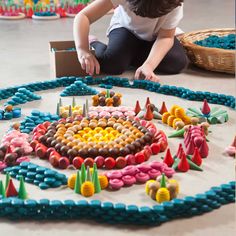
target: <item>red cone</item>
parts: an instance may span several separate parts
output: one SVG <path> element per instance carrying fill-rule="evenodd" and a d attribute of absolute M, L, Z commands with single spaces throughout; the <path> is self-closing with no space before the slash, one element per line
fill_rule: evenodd
<path fill-rule="evenodd" d="M 201 156 L 197 147 L 195 147 L 194 153 L 191 160 L 193 162 L 197 165 L 200 166 L 202 164 L 202 160 Z"/>
<path fill-rule="evenodd" d="M 12 179 L 10 179 L 8 185 L 7 189 L 6 190 L 6 197 L 13 197 L 18 196 L 18 193 L 13 183 Z"/>
<path fill-rule="evenodd" d="M 205 137 L 199 149 L 199 152 L 202 158 L 206 158 L 208 156 L 209 148 L 206 142 L 206 141 Z"/>
<path fill-rule="evenodd" d="M 202 108 L 202 112 L 204 115 L 208 115 L 211 111 L 211 110 L 208 104 L 206 99 L 204 99 L 203 107 Z"/>
<path fill-rule="evenodd" d="M 184 152 L 182 152 L 182 156 L 180 161 L 178 165 L 178 170 L 182 172 L 186 172 L 190 169 L 190 165 L 189 165 L 188 161 Z"/>
<path fill-rule="evenodd" d="M 180 158 L 181 156 L 182 150 L 183 148 L 181 143 L 180 142 L 176 155 L 176 157 Z"/>
<path fill-rule="evenodd" d="M 145 106 L 147 110 L 148 106 L 149 105 L 151 104 L 150 99 L 148 96 L 147 98 Z"/>
<path fill-rule="evenodd" d="M 153 113 L 151 109 L 151 107 L 149 104 L 147 107 L 147 110 L 144 116 L 144 119 L 148 121 L 151 121 L 154 117 Z"/>
<path fill-rule="evenodd" d="M 163 162 L 167 164 L 169 168 L 170 167 L 173 165 L 174 161 L 174 160 L 170 152 L 170 149 L 168 148 L 165 156 Z"/>
<path fill-rule="evenodd" d="M 135 109 L 134 110 L 136 116 L 141 110 L 141 108 L 138 100 L 136 102 Z"/>
<path fill-rule="evenodd" d="M 192 138 L 188 144 L 187 143 L 186 150 L 186 154 L 189 155 L 193 155 L 195 147 L 193 139 Z"/>
<path fill-rule="evenodd" d="M 161 115 L 166 112 L 168 112 L 167 108 L 165 104 L 165 102 L 163 102 L 159 112 Z"/>

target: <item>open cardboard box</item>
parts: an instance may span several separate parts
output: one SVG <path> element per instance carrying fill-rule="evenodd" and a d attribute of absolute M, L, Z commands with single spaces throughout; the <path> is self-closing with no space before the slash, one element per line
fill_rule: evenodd
<path fill-rule="evenodd" d="M 50 43 L 49 41 L 50 59 L 51 75 L 54 79 L 55 77 L 72 76 L 82 76 L 87 75 L 85 71 L 83 70 L 82 69 L 80 64 L 78 60 L 76 51 L 71 51 L 67 49 L 75 48 L 75 44 L 74 41 L 51 41 Z"/>

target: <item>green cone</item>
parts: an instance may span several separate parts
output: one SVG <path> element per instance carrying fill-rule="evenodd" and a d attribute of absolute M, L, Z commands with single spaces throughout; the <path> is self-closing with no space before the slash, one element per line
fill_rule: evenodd
<path fill-rule="evenodd" d="M 76 105 L 75 97 L 73 97 L 72 102 L 72 107 L 74 108 Z"/>
<path fill-rule="evenodd" d="M 98 174 L 97 170 L 94 170 L 94 174 L 95 172 L 93 182 L 94 183 L 95 193 L 97 193 L 101 192 L 101 188 L 100 183 L 98 176 Z"/>
<path fill-rule="evenodd" d="M 86 180 L 86 181 L 90 181 L 91 183 L 92 180 L 90 172 L 90 169 L 88 165 L 87 167 Z"/>
<path fill-rule="evenodd" d="M 174 164 L 172 165 L 172 169 L 177 170 L 178 165 L 180 161 L 180 159 L 176 157 L 174 161 Z"/>
<path fill-rule="evenodd" d="M 97 172 L 97 166 L 95 162 L 93 165 L 92 181 L 94 184 L 95 175 Z"/>
<path fill-rule="evenodd" d="M 20 179 L 20 184 L 18 193 L 18 197 L 23 200 L 27 199 L 27 194 L 24 182 L 23 176 L 21 176 Z"/>
<path fill-rule="evenodd" d="M 56 113 L 59 117 L 60 115 L 60 107 L 59 103 L 57 103 L 57 106 Z"/>
<path fill-rule="evenodd" d="M 158 119 L 161 120 L 162 119 L 162 115 L 158 112 L 154 111 L 153 113 L 154 117 L 154 119 Z"/>
<path fill-rule="evenodd" d="M 74 192 L 80 194 L 81 192 L 81 184 L 82 186 L 81 179 L 80 172 L 78 169 L 76 178 L 75 183 Z"/>
<path fill-rule="evenodd" d="M 110 98 L 110 93 L 109 89 L 107 89 L 106 94 L 106 98 Z"/>
<path fill-rule="evenodd" d="M 168 138 L 181 137 L 185 136 L 184 135 L 185 129 L 183 128 L 181 129 L 176 131 L 168 136 Z"/>
<path fill-rule="evenodd" d="M 69 106 L 69 117 L 73 116 L 72 115 L 72 108 L 70 104 Z"/>
<path fill-rule="evenodd" d="M 5 191 L 7 189 L 10 179 L 10 177 L 9 173 L 6 174 L 5 187 Z"/>
<path fill-rule="evenodd" d="M 85 182 L 86 178 L 86 170 L 85 165 L 86 164 L 82 163 L 81 168 L 81 177 L 80 175 L 81 180 L 81 184 L 83 184 Z"/>
<path fill-rule="evenodd" d="M 86 106 L 87 105 L 83 104 L 83 109 L 82 116 L 85 117 L 86 117 Z"/>
<path fill-rule="evenodd" d="M 190 168 L 191 170 L 202 171 L 204 170 L 201 168 L 190 160 L 190 159 L 187 158 L 188 164 L 189 162 Z"/>
<path fill-rule="evenodd" d="M 166 188 L 166 184 L 165 175 L 163 172 L 162 176 L 160 186 L 161 184 L 161 188 Z"/>
<path fill-rule="evenodd" d="M 62 99 L 60 97 L 59 102 L 59 106 L 62 107 Z"/>
<path fill-rule="evenodd" d="M 2 181 L 0 179 L 0 196 L 1 194 L 3 199 L 4 198 L 6 197 L 5 189 Z"/>
<path fill-rule="evenodd" d="M 202 113 L 199 109 L 195 108 L 189 108 L 187 109 L 196 115 L 194 116 L 202 116 Z"/>
<path fill-rule="evenodd" d="M 86 112 L 88 115 L 89 109 L 88 98 L 87 100 L 86 98 L 86 105 L 85 103 L 86 107 Z"/>

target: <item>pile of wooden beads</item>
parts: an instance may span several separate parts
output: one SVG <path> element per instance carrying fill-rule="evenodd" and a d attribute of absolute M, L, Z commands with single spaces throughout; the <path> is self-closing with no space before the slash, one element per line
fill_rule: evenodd
<path fill-rule="evenodd" d="M 166 174 L 162 174 L 162 176 L 159 176 L 155 179 L 157 180 L 149 180 L 146 184 L 145 188 L 146 194 L 159 203 L 165 202 L 166 201 L 170 201 L 175 198 L 176 198 L 179 192 L 179 184 L 176 180 L 172 179 L 167 179 L 169 178 L 164 175 Z"/>
<path fill-rule="evenodd" d="M 135 115 L 134 109 L 131 107 L 122 106 L 116 107 L 105 107 L 97 106 L 93 106 L 89 108 L 89 111 L 88 116 L 92 118 L 97 117 L 101 118 L 108 117 L 117 116 L 121 118 L 130 117 L 134 117 Z"/>
<path fill-rule="evenodd" d="M 109 181 L 109 187 L 114 190 L 117 190 L 124 186 L 131 186 L 136 183 L 143 184 L 147 182 L 147 181 L 151 179 L 155 179 L 163 173 L 168 177 L 172 177 L 175 172 L 172 168 L 170 168 L 164 163 L 154 161 L 148 164 L 141 164 L 137 166 L 131 165 L 130 165 L 126 167 L 121 170 L 110 171 L 104 173 L 107 177 Z"/>
<path fill-rule="evenodd" d="M 171 111 L 163 113 L 162 118 L 162 122 L 165 124 L 167 124 L 175 129 L 176 129 L 177 122 L 184 122 L 184 124 L 190 124 L 191 122 L 191 121 L 190 117 L 186 115 L 185 111 L 182 107 L 175 105 L 173 105 L 170 110 Z"/>
<path fill-rule="evenodd" d="M 92 105 L 95 106 L 112 106 L 116 107 L 120 105 L 121 105 L 121 99 L 122 95 L 120 93 L 116 93 L 113 91 L 112 91 L 106 90 L 108 91 L 103 91 L 96 95 L 92 96 Z"/>

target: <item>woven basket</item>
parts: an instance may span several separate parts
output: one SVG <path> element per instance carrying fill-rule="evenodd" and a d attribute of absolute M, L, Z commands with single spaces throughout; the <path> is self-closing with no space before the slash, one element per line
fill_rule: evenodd
<path fill-rule="evenodd" d="M 212 35 L 223 36 L 230 34 L 235 34 L 235 29 L 209 29 L 207 30 L 196 31 L 184 34 L 181 38 L 181 42 L 187 51 L 187 54 L 190 60 L 197 66 L 203 68 L 207 70 L 235 74 L 235 50 L 228 50 L 216 48 L 211 48 L 200 46 L 193 42 L 204 39 Z"/>

